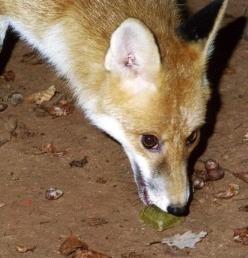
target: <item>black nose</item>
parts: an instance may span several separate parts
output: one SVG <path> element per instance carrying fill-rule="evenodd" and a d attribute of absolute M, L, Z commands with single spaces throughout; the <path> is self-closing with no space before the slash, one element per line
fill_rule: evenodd
<path fill-rule="evenodd" d="M 182 207 L 170 205 L 170 207 L 169 205 L 167 209 L 168 213 L 169 213 L 176 216 L 183 216 L 187 215 L 188 211 L 187 207 L 186 206 Z"/>

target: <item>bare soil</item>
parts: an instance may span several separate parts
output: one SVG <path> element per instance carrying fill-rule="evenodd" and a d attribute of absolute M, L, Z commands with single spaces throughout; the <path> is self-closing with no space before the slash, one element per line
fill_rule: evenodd
<path fill-rule="evenodd" d="M 0 205 L 0 257 L 6 258 L 19 257 L 61 257 L 58 250 L 65 238 L 71 235 L 77 236 L 88 244 L 91 249 L 115 257 L 248 257 L 248 246 L 235 242 L 233 238 L 234 229 L 248 227 L 248 212 L 238 208 L 248 205 L 248 186 L 246 182 L 237 178 L 232 173 L 248 172 L 248 94 L 247 90 L 248 72 L 248 36 L 245 31 L 246 22 L 244 16 L 248 7 L 247 0 L 233 1 L 229 3 L 224 25 L 216 42 L 216 50 L 210 62 L 209 77 L 213 84 L 213 98 L 209 105 L 208 119 L 199 148 L 193 154 L 190 167 L 203 168 L 203 162 L 210 158 L 217 160 L 227 172 L 223 180 L 208 183 L 203 189 L 194 192 L 189 214 L 184 222 L 175 227 L 162 232 L 158 232 L 139 221 L 139 213 L 143 206 L 138 196 L 129 162 L 120 145 L 94 127 L 84 117 L 82 112 L 76 108 L 72 114 L 54 119 L 45 111 L 35 104 L 22 103 L 14 105 L 5 100 L 0 102 L 8 104 L 8 108 L 0 114 Z M 65 81 L 57 77 L 53 70 L 29 47 L 9 34 L 0 62 L 2 69 L 14 71 L 15 80 L 0 79 L 0 91 L 2 99 L 14 91 L 26 96 L 54 85 L 59 93 L 45 105 L 49 108 L 62 95 L 72 98 Z M 148 244 L 190 230 L 194 232 L 207 231 L 208 235 L 193 249 L 185 249 L 181 250 L 161 244 Z M 239 194 L 229 199 L 218 199 L 213 195 L 222 190 L 227 190 L 231 182 L 240 186 Z M 45 191 L 53 186 L 65 192 L 59 199 L 51 201 L 45 198 Z M 66 151 L 65 155 L 50 155 L 41 149 L 52 142 L 57 151 Z M 35 251 L 21 254 L 15 250 L 15 245 L 36 246 Z M 69 163 L 74 160 L 82 160 L 86 155 L 88 163 L 80 167 L 71 167 Z M 210 1 L 190 0 L 191 7 L 194 11 Z M 7 143 L 3 143 L 7 136 Z"/>

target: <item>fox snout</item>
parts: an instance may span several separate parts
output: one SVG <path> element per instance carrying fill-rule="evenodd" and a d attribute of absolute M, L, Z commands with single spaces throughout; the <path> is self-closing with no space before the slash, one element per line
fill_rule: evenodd
<path fill-rule="evenodd" d="M 173 168 L 174 163 L 172 166 L 165 161 L 163 161 L 159 166 L 155 166 L 148 160 L 140 155 L 135 154 L 133 157 L 130 152 L 126 152 L 129 158 L 134 172 L 134 177 L 138 188 L 138 192 L 141 199 L 146 206 L 155 205 L 164 211 L 172 214 L 178 216 L 186 215 L 188 212 L 188 202 L 190 194 L 190 189 L 189 182 L 187 174 L 187 167 L 186 162 L 178 166 Z"/>

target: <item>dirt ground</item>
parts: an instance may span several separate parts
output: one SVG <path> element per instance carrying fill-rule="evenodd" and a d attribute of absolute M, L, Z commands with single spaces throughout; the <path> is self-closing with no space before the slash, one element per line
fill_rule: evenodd
<path fill-rule="evenodd" d="M 34 51 L 18 39 L 13 45 L 14 38 L 10 34 L 0 61 L 2 69 L 13 71 L 15 78 L 0 78 L 0 92 L 3 103 L 8 104 L 8 108 L 0 114 L 0 251 L 0 258 L 23 257 L 62 257 L 59 253 L 59 247 L 66 237 L 73 235 L 86 242 L 92 249 L 114 257 L 248 257 L 248 246 L 235 242 L 233 238 L 234 230 L 248 226 L 248 212 L 241 208 L 248 205 L 248 186 L 246 182 L 234 176 L 233 173 L 248 172 L 248 93 L 247 89 L 248 73 L 248 36 L 245 31 L 245 15 L 248 7 L 247 0 L 232 1 L 229 5 L 223 27 L 216 42 L 216 50 L 210 63 L 209 76 L 214 86 L 213 98 L 209 105 L 207 126 L 203 129 L 203 139 L 191 159 L 192 167 L 203 168 L 203 162 L 210 158 L 217 160 L 226 171 L 224 179 L 209 183 L 202 189 L 195 192 L 186 221 L 175 227 L 162 232 L 158 232 L 139 221 L 139 213 L 143 206 L 138 196 L 129 162 L 120 145 L 94 127 L 84 117 L 82 112 L 76 108 L 72 114 L 54 119 L 46 111 L 46 107 L 50 107 L 62 96 L 72 97 L 67 89 L 66 82 L 56 76 L 53 69 L 37 56 Z M 148 244 L 190 230 L 196 232 L 205 231 L 209 234 L 193 249 L 182 249 L 172 248 L 162 244 Z M 13 103 L 5 97 L 17 92 L 24 96 L 46 89 L 54 84 L 58 92 L 54 98 L 42 107 L 27 103 Z M 217 192 L 228 189 L 230 183 L 240 185 L 239 194 L 229 199 L 219 199 L 214 196 Z M 53 186 L 65 192 L 59 199 L 51 201 L 45 198 L 45 191 Z M 35 251 L 21 254 L 15 250 L 15 245 L 36 246 Z M 198 9 L 209 1 L 190 0 L 192 10 Z M 52 142 L 58 152 L 51 154 L 44 152 L 44 146 Z M 71 161 L 85 159 L 89 162 L 81 167 L 69 166 Z"/>

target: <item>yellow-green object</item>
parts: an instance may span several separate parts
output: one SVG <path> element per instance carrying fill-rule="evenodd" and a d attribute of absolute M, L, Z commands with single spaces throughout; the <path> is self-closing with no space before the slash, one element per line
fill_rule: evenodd
<path fill-rule="evenodd" d="M 169 228 L 173 227 L 185 220 L 185 217 L 178 217 L 171 214 L 165 212 L 160 209 L 154 205 L 151 205 L 141 210 L 139 217 L 140 221 L 150 226 L 158 231 L 162 231 Z"/>

